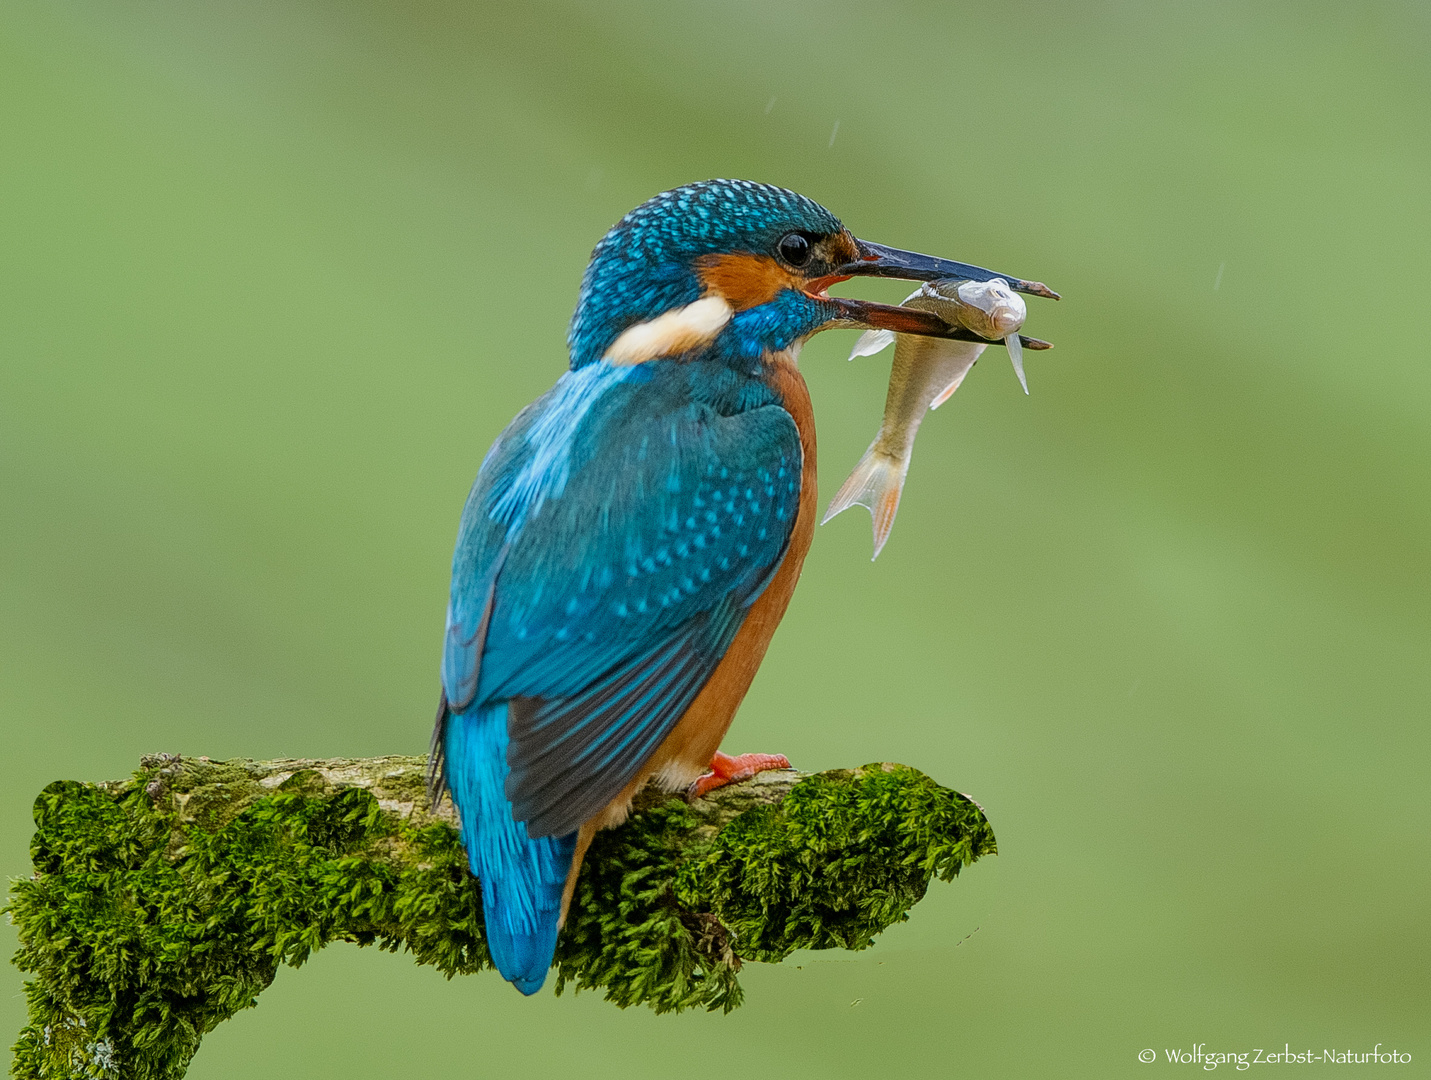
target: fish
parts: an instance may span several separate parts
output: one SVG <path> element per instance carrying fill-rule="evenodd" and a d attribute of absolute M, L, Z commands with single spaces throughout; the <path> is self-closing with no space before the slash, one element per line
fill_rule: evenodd
<path fill-rule="evenodd" d="M 895 350 L 882 423 L 877 436 L 830 503 L 821 524 L 854 505 L 865 506 L 872 516 L 873 559 L 878 557 L 892 530 L 919 427 L 928 411 L 938 408 L 956 391 L 987 345 L 977 342 L 899 334 L 885 329 L 866 332 L 856 343 L 849 358 L 876 354 L 893 342 Z M 930 281 L 906 299 L 901 306 L 932 312 L 952 325 L 960 325 L 991 341 L 1004 339 L 1014 368 L 1026 395 L 1028 388 L 1022 362 L 1022 343 L 1018 332 L 1027 316 L 1023 299 L 1001 278 L 986 281 Z"/>

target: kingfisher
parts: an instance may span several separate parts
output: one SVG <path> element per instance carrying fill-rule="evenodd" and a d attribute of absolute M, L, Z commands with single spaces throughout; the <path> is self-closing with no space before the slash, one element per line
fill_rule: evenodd
<path fill-rule="evenodd" d="M 787 189 L 743 180 L 710 180 L 660 193 L 624 216 L 595 247 L 568 332 L 569 367 L 550 390 L 520 412 L 489 448 L 463 509 L 454 554 L 430 772 L 434 805 L 446 790 L 457 808 L 462 842 L 480 887 L 489 952 L 498 971 L 526 995 L 543 986 L 586 850 L 597 831 L 624 821 L 635 794 L 650 781 L 696 795 L 790 763 L 780 754 L 725 755 L 719 747 L 793 595 L 817 520 L 815 431 L 811 401 L 796 359 L 809 336 L 835 326 L 969 339 L 932 313 L 827 295 L 829 286 L 859 275 L 917 280 L 1002 278 L 1023 291 L 1052 296 L 1037 282 L 856 239 L 823 205 Z"/>

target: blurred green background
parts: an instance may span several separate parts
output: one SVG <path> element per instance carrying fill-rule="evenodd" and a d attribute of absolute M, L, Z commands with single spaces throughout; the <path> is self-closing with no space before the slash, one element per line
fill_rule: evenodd
<path fill-rule="evenodd" d="M 1431 17 L 1425 4 L 523 4 L 358 0 L 0 0 L 0 722 L 8 768 L 0 803 L 0 870 L 25 874 L 32 798 L 50 779 L 123 777 L 146 751 L 253 757 L 423 752 L 428 736 L 452 539 L 463 498 L 489 441 L 564 369 L 564 332 L 588 252 L 610 222 L 655 191 L 712 175 L 765 179 L 819 198 L 861 236 L 1044 279 L 1064 302 L 1031 301 L 1028 331 L 1058 345 L 1028 360 L 1033 397 L 1024 398 L 1000 352 L 924 427 L 894 538 L 875 565 L 863 510 L 820 529 L 796 598 L 726 747 L 784 752 L 807 770 L 899 759 L 986 805 L 1004 853 L 932 894 L 869 953 L 823 953 L 746 971 L 747 1005 L 731 1017 L 620 1012 L 593 995 L 525 1000 L 490 975 L 450 982 L 404 958 L 335 946 L 208 1037 L 190 1075 L 199 1080 L 275 1075 L 713 1075 L 1107 1077 L 1167 1072 L 1163 1048 L 1399 1047 L 1431 1076 L 1431 814 L 1427 800 L 1431 690 L 1431 377 L 1425 340 L 1431 139 Z M 878 427 L 890 354 L 846 365 L 847 331 L 819 337 L 803 355 L 820 425 L 822 505 Z M 0 1035 L 21 1027 L 20 975 L 4 969 Z M 897 301 L 906 286 L 876 282 L 861 293 Z"/>

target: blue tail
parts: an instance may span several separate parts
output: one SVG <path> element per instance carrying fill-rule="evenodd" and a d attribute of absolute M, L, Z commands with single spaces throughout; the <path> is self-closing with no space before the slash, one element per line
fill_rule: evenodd
<path fill-rule="evenodd" d="M 529 839 L 524 825 L 513 820 L 511 806 L 503 792 L 507 773 L 507 707 L 505 703 L 453 714 L 447 719 L 444 739 L 448 785 L 460 814 L 462 838 L 473 874 L 480 880 L 488 945 L 494 963 L 503 977 L 529 996 L 542 987 L 554 954 L 563 889 L 576 846 L 577 834 Z"/>

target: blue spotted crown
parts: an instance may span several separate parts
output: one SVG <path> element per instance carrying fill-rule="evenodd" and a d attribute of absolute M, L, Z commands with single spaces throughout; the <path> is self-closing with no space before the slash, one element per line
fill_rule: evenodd
<path fill-rule="evenodd" d="M 770 252 L 783 234 L 792 231 L 826 234 L 841 231 L 842 224 L 829 210 L 805 196 L 780 187 L 741 180 L 718 179 L 678 187 L 656 195 L 627 214 L 598 242 L 586 271 L 568 336 L 573 370 L 599 359 L 614 339 L 629 326 L 700 298 L 701 287 L 694 271 L 694 260 L 702 255 L 744 252 Z"/>

